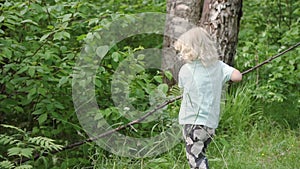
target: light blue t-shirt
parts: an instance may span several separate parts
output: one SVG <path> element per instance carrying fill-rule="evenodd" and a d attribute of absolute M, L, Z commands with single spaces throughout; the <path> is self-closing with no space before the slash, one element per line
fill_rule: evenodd
<path fill-rule="evenodd" d="M 228 65 L 221 61 L 219 61 L 211 65 L 206 67 L 199 61 L 194 61 L 191 63 L 187 63 L 182 66 L 179 72 L 178 83 L 179 87 L 183 89 L 183 98 L 181 104 L 179 115 L 179 124 L 192 124 L 203 125 L 212 128 L 217 128 L 219 122 L 220 110 L 220 106 L 222 87 L 225 82 L 229 81 L 234 68 Z"/>

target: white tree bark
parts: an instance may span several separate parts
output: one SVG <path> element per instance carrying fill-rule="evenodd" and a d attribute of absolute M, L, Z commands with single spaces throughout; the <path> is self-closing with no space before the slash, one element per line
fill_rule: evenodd
<path fill-rule="evenodd" d="M 174 37 L 179 37 L 183 33 L 189 29 L 192 24 L 205 28 L 211 35 L 213 39 L 218 43 L 219 49 L 220 59 L 229 64 L 233 66 L 234 56 L 236 52 L 237 40 L 238 42 L 239 25 L 242 14 L 242 0 L 167 0 L 167 13 L 169 14 L 167 17 L 165 31 L 167 35 L 173 35 L 173 37 L 165 36 L 164 41 L 164 48 L 165 54 L 162 63 L 162 67 L 171 71 L 176 81 L 177 79 L 178 71 L 183 63 L 179 61 L 176 55 L 175 51 L 172 46 L 175 41 Z M 185 26 L 182 23 L 182 18 L 186 22 L 192 23 L 191 25 Z"/>
<path fill-rule="evenodd" d="M 179 37 L 183 33 L 190 29 L 192 25 L 196 25 L 198 21 L 199 22 L 201 15 L 202 4 L 203 6 L 202 0 L 167 0 L 167 13 L 169 14 L 166 19 L 165 31 L 167 35 L 172 35 L 172 37 L 168 36 L 165 36 L 164 41 L 164 57 L 162 63 L 163 70 L 164 69 L 170 70 L 174 77 L 177 82 L 178 71 L 184 62 L 180 61 L 176 55 L 173 45 L 176 40 L 174 37 Z M 185 24 L 188 22 L 189 24 Z M 170 82 L 173 83 L 175 82 Z"/>
<path fill-rule="evenodd" d="M 221 61 L 222 60 L 230 65 L 234 65 L 234 57 L 236 52 L 236 48 L 238 40 L 239 27 L 240 21 L 242 14 L 242 0 L 205 0 L 203 7 L 203 10 L 200 21 L 200 26 L 204 27 L 208 31 L 219 46 L 219 52 Z"/>

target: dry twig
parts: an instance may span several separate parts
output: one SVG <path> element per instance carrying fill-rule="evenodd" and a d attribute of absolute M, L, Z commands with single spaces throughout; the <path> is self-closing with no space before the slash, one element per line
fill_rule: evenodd
<path fill-rule="evenodd" d="M 119 131 L 135 124 L 137 124 L 143 121 L 149 116 L 156 112 L 157 110 L 161 109 L 170 104 L 182 98 L 182 95 L 176 97 L 166 101 L 162 103 L 156 107 L 152 110 L 146 113 L 145 115 L 138 119 L 132 121 L 124 125 L 122 125 L 116 128 L 103 133 L 95 137 L 91 137 L 85 140 L 80 141 L 66 146 L 59 150 L 55 150 L 49 153 L 46 153 L 38 154 L 34 156 L 34 160 L 35 160 L 42 156 L 46 156 L 50 154 L 55 154 L 62 151 L 71 149 L 77 147 L 86 143 L 91 142 L 110 135 L 115 132 Z M 294 49 L 300 45 L 300 42 L 298 42 L 298 43 L 279 53 L 273 56 L 257 65 L 241 73 L 244 75 L 266 64 L 270 62 L 274 59 L 285 54 L 286 53 Z M 32 159 L 23 159 L 19 161 L 16 163 L 21 164 Z"/>

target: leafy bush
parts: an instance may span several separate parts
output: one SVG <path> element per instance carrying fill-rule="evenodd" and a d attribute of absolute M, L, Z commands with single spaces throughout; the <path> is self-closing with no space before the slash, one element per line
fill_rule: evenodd
<path fill-rule="evenodd" d="M 131 164 L 135 167 L 142 167 L 146 165 L 159 168 L 174 165 L 174 168 L 183 168 L 187 164 L 180 164 L 184 159 L 183 146 L 178 146 L 172 152 L 153 159 L 132 160 L 113 156 L 108 152 L 98 148 L 92 143 L 87 143 L 74 151 L 70 150 L 48 157 L 41 157 L 37 160 L 33 159 L 37 153 L 59 151 L 65 145 L 87 138 L 77 119 L 72 100 L 72 86 L 71 81 L 74 77 L 73 70 L 76 58 L 80 55 L 82 46 L 100 30 L 109 28 L 111 22 L 130 13 L 149 12 L 165 12 L 166 2 L 161 0 L 118 0 L 78 1 L 62 0 L 50 1 L 46 0 L 24 1 L 19 0 L 9 1 L 0 1 L 0 110 L 1 116 L 0 145 L 0 168 L 64 168 L 92 166 L 106 166 L 110 168 L 118 166 L 127 167 Z M 300 122 L 296 120 L 299 115 L 299 77 L 300 50 L 299 48 L 277 59 L 256 71 L 244 77 L 245 84 L 241 89 L 234 85 L 224 108 L 225 113 L 222 117 L 220 129 L 224 137 L 217 138 L 226 149 L 228 145 L 227 136 L 242 132 L 241 137 L 245 139 L 248 133 L 254 131 L 249 129 L 258 124 L 257 120 L 262 122 L 262 125 L 273 125 L 273 121 L 285 121 L 294 128 L 298 128 Z M 145 60 L 142 55 L 132 55 L 143 49 L 152 48 L 161 49 L 163 36 L 152 34 L 143 34 L 125 39 L 114 46 L 103 59 L 94 80 L 96 89 L 95 94 L 99 103 L 100 112 L 110 124 L 117 126 L 128 122 L 113 102 L 111 87 L 114 73 L 123 61 L 127 60 L 132 66 L 132 71 L 139 70 L 136 77 L 128 77 L 131 81 L 116 81 L 120 83 L 127 83 L 130 89 L 112 92 L 124 92 L 129 95 L 130 102 L 137 111 L 132 113 L 138 113 L 152 108 L 155 103 L 180 94 L 180 90 L 175 86 L 168 86 L 163 83 L 163 77 L 172 78 L 169 72 L 162 72 L 156 69 L 144 69 Z M 281 1 L 255 0 L 244 2 L 243 15 L 239 37 L 238 53 L 236 59 L 236 66 L 241 70 L 249 68 L 275 54 L 300 41 L 299 33 L 300 1 Z M 156 134 L 169 127 L 177 116 L 180 102 L 176 102 L 159 112 L 159 120 L 149 123 L 138 124 L 122 132 L 135 137 L 142 137 Z M 27 158 L 28 162 L 21 164 L 15 162 Z M 100 115 L 92 117 L 97 121 Z M 129 23 L 136 18 L 128 18 Z M 265 134 L 258 133 L 257 137 Z M 287 134 L 290 139 L 292 134 Z M 270 124 L 264 122 L 270 120 Z M 292 140 L 292 144 L 298 143 Z"/>
<path fill-rule="evenodd" d="M 299 19 L 300 15 L 299 10 L 300 3 L 298 2 L 280 1 L 276 2 L 264 0 L 266 1 L 257 1 L 245 2 L 243 10 L 244 14 L 242 19 L 239 37 L 239 41 L 238 54 L 236 60 L 238 67 L 249 68 L 263 61 L 300 41 L 299 32 Z M 299 98 L 299 93 L 292 92 L 298 89 L 300 84 L 298 80 L 300 76 L 298 69 L 299 69 L 300 51 L 298 47 L 296 49 L 280 57 L 246 77 L 246 79 L 252 81 L 257 84 L 253 89 L 253 95 L 267 102 L 282 102 L 289 97 Z M 257 11 L 254 14 L 253 11 Z"/>
<path fill-rule="evenodd" d="M 28 164 L 20 165 L 16 167 L 12 160 L 17 161 L 20 163 L 25 158 L 29 159 L 33 159 L 34 158 L 34 154 L 39 153 L 49 153 L 54 150 L 58 151 L 62 149 L 63 146 L 54 143 L 54 140 L 46 137 L 42 137 L 40 136 L 34 137 L 30 135 L 31 134 L 17 127 L 9 125 L 6 125 L 2 124 L 1 126 L 8 129 L 13 129 L 15 133 L 10 135 L 2 134 L 0 136 L 0 144 L 6 147 L 7 149 L 7 153 L 8 158 L 4 157 L 0 157 L 5 160 L 0 163 L 1 168 L 14 168 L 12 167 L 21 168 L 32 168 L 33 166 Z"/>

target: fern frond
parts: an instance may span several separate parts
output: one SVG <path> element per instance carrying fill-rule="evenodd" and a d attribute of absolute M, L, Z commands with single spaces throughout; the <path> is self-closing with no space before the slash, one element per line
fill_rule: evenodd
<path fill-rule="evenodd" d="M 172 87 L 169 92 L 169 95 L 176 96 L 178 96 L 182 94 L 182 90 L 176 85 L 172 86 Z"/>
<path fill-rule="evenodd" d="M 14 165 L 15 164 L 10 161 L 6 160 L 7 161 L 1 161 L 0 164 L 0 168 L 7 169 L 11 169 L 15 167 Z"/>
<path fill-rule="evenodd" d="M 16 143 L 20 142 L 20 140 L 16 140 L 14 137 L 1 134 L 0 137 L 0 144 L 6 145 L 9 144 L 9 145 L 16 144 Z"/>
<path fill-rule="evenodd" d="M 15 168 L 16 169 L 32 169 L 34 167 L 31 165 L 22 165 Z"/>
<path fill-rule="evenodd" d="M 38 137 L 29 138 L 28 141 L 29 142 L 37 145 L 47 150 L 51 150 L 50 151 L 54 150 L 58 151 L 56 150 L 60 150 L 64 147 L 61 145 L 55 144 L 54 142 L 55 140 L 45 137 L 38 136 Z"/>
<path fill-rule="evenodd" d="M 29 158 L 31 158 L 34 150 L 33 148 L 25 148 L 15 147 L 11 147 L 13 148 L 8 149 L 8 156 L 23 156 Z"/>
<path fill-rule="evenodd" d="M 15 126 L 5 124 L 1 124 L 2 127 L 7 128 L 13 129 L 17 131 L 25 134 L 26 132 L 23 130 Z"/>

